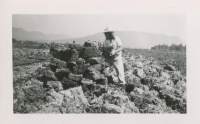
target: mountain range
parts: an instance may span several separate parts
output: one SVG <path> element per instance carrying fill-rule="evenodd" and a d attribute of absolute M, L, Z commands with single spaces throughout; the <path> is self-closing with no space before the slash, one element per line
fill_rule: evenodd
<path fill-rule="evenodd" d="M 181 38 L 174 36 L 170 36 L 162 34 L 156 34 L 143 32 L 131 31 L 116 31 L 115 34 L 117 36 L 121 39 L 124 47 L 137 48 L 142 48 L 149 49 L 153 46 L 160 44 L 165 44 L 169 45 L 174 44 L 179 44 L 181 43 L 185 45 L 185 40 L 184 42 Z M 13 33 L 12 35 L 14 39 L 23 41 L 28 40 L 44 42 L 55 42 L 64 43 L 68 42 L 70 43 L 74 41 L 79 44 L 82 44 L 86 41 L 91 40 L 102 42 L 104 41 L 105 37 L 103 33 L 97 33 L 92 35 L 88 35 L 84 37 L 76 38 L 70 38 L 70 37 L 66 35 L 54 34 L 44 34 L 40 32 L 34 32 L 36 31 L 28 32 L 23 29 L 19 28 L 13 28 Z"/>
<path fill-rule="evenodd" d="M 67 39 L 70 37 L 66 35 L 56 34 L 45 34 L 40 32 L 34 31 L 29 32 L 21 28 L 17 28 L 13 27 L 12 30 L 12 37 L 17 40 L 25 41 L 27 40 L 36 41 L 51 42 L 51 40 Z"/>

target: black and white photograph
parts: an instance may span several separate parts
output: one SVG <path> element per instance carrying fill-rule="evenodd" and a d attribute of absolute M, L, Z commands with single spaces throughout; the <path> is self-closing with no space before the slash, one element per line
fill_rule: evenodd
<path fill-rule="evenodd" d="M 12 14 L 12 66 L 13 82 L 13 113 L 16 114 L 187 114 L 187 65 L 186 57 L 187 53 L 186 28 L 186 14 L 155 14 L 134 13 L 132 14 Z"/>
<path fill-rule="evenodd" d="M 200 80 L 199 76 L 200 64 L 199 34 L 200 30 L 200 1 L 196 0 L 103 0 L 99 1 L 89 0 L 20 0 L 0 0 L 0 124 L 99 124 L 200 124 L 200 101 L 199 97 L 200 91 Z"/>

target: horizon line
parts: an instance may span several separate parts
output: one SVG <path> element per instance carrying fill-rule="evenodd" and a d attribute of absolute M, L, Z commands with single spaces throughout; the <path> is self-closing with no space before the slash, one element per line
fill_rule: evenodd
<path fill-rule="evenodd" d="M 66 39 L 80 38 L 82 38 L 93 35 L 101 33 L 103 33 L 103 31 L 101 32 L 97 32 L 92 34 L 84 35 L 86 36 L 77 37 L 73 37 L 66 35 L 68 34 L 63 34 L 49 33 L 49 34 L 38 31 L 28 31 L 20 27 L 16 27 L 12 26 L 12 28 L 19 28 L 24 30 L 28 32 L 37 32 L 47 35 L 53 35 L 51 34 L 56 35 L 64 35 L 68 37 L 70 37 Z M 123 32 L 127 31 L 138 32 L 142 33 L 157 34 L 164 35 L 172 37 L 177 37 L 181 39 L 182 41 L 186 42 L 186 40 L 183 40 L 181 37 L 177 36 L 164 34 L 160 33 L 155 33 L 145 32 L 130 30 L 113 30 L 117 32 L 119 31 Z M 59 40 L 63 40 L 65 39 L 61 39 Z"/>

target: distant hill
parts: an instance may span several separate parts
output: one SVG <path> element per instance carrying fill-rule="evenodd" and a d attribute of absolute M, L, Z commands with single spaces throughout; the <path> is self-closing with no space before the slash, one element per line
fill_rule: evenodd
<path fill-rule="evenodd" d="M 149 49 L 152 47 L 156 45 L 163 44 L 171 45 L 172 44 L 178 44 L 183 43 L 181 44 L 185 45 L 185 43 L 181 38 L 174 36 L 169 36 L 162 34 L 156 34 L 143 32 L 129 31 L 116 31 L 115 33 L 122 41 L 124 47 L 137 48 L 142 48 Z M 93 40 L 97 41 L 102 42 L 104 41 L 105 37 L 103 33 L 97 33 L 92 35 L 88 35 L 84 37 L 78 38 L 70 38 L 69 36 L 57 34 L 44 34 L 40 32 L 33 31 L 29 32 L 21 28 L 14 28 L 13 26 L 12 31 L 12 36 L 14 39 L 24 41 L 28 40 L 32 41 L 49 42 L 55 42 L 64 43 L 68 42 L 70 43 L 74 41 L 79 44 L 83 44 L 85 41 L 89 40 Z"/>
<path fill-rule="evenodd" d="M 47 42 L 53 40 L 68 39 L 69 37 L 65 35 L 57 34 L 46 34 L 39 32 L 33 31 L 29 32 L 21 28 L 17 28 L 13 27 L 12 30 L 12 38 L 16 39 L 17 40 L 25 41 L 27 40 L 36 41 L 40 41 Z"/>
<path fill-rule="evenodd" d="M 157 34 L 141 32 L 131 31 L 116 31 L 115 34 L 117 36 L 121 39 L 124 46 L 124 47 L 139 48 L 144 48 L 149 49 L 153 46 L 160 44 L 165 44 L 169 45 L 174 44 L 181 44 L 179 43 L 185 44 L 185 43 L 181 38 L 174 36 L 169 36 L 162 34 Z M 93 40 L 97 41 L 102 42 L 104 41 L 105 37 L 103 33 L 96 33 L 96 34 L 83 37 L 79 38 L 73 38 L 61 40 L 53 40 L 56 42 L 70 42 L 74 41 L 79 44 L 83 44 L 85 41 L 89 40 Z"/>

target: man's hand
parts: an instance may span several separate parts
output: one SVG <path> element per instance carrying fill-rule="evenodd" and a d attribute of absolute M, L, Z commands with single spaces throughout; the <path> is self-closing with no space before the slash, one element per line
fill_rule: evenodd
<path fill-rule="evenodd" d="M 110 57 L 111 56 L 115 55 L 116 52 L 113 48 L 110 53 Z"/>

